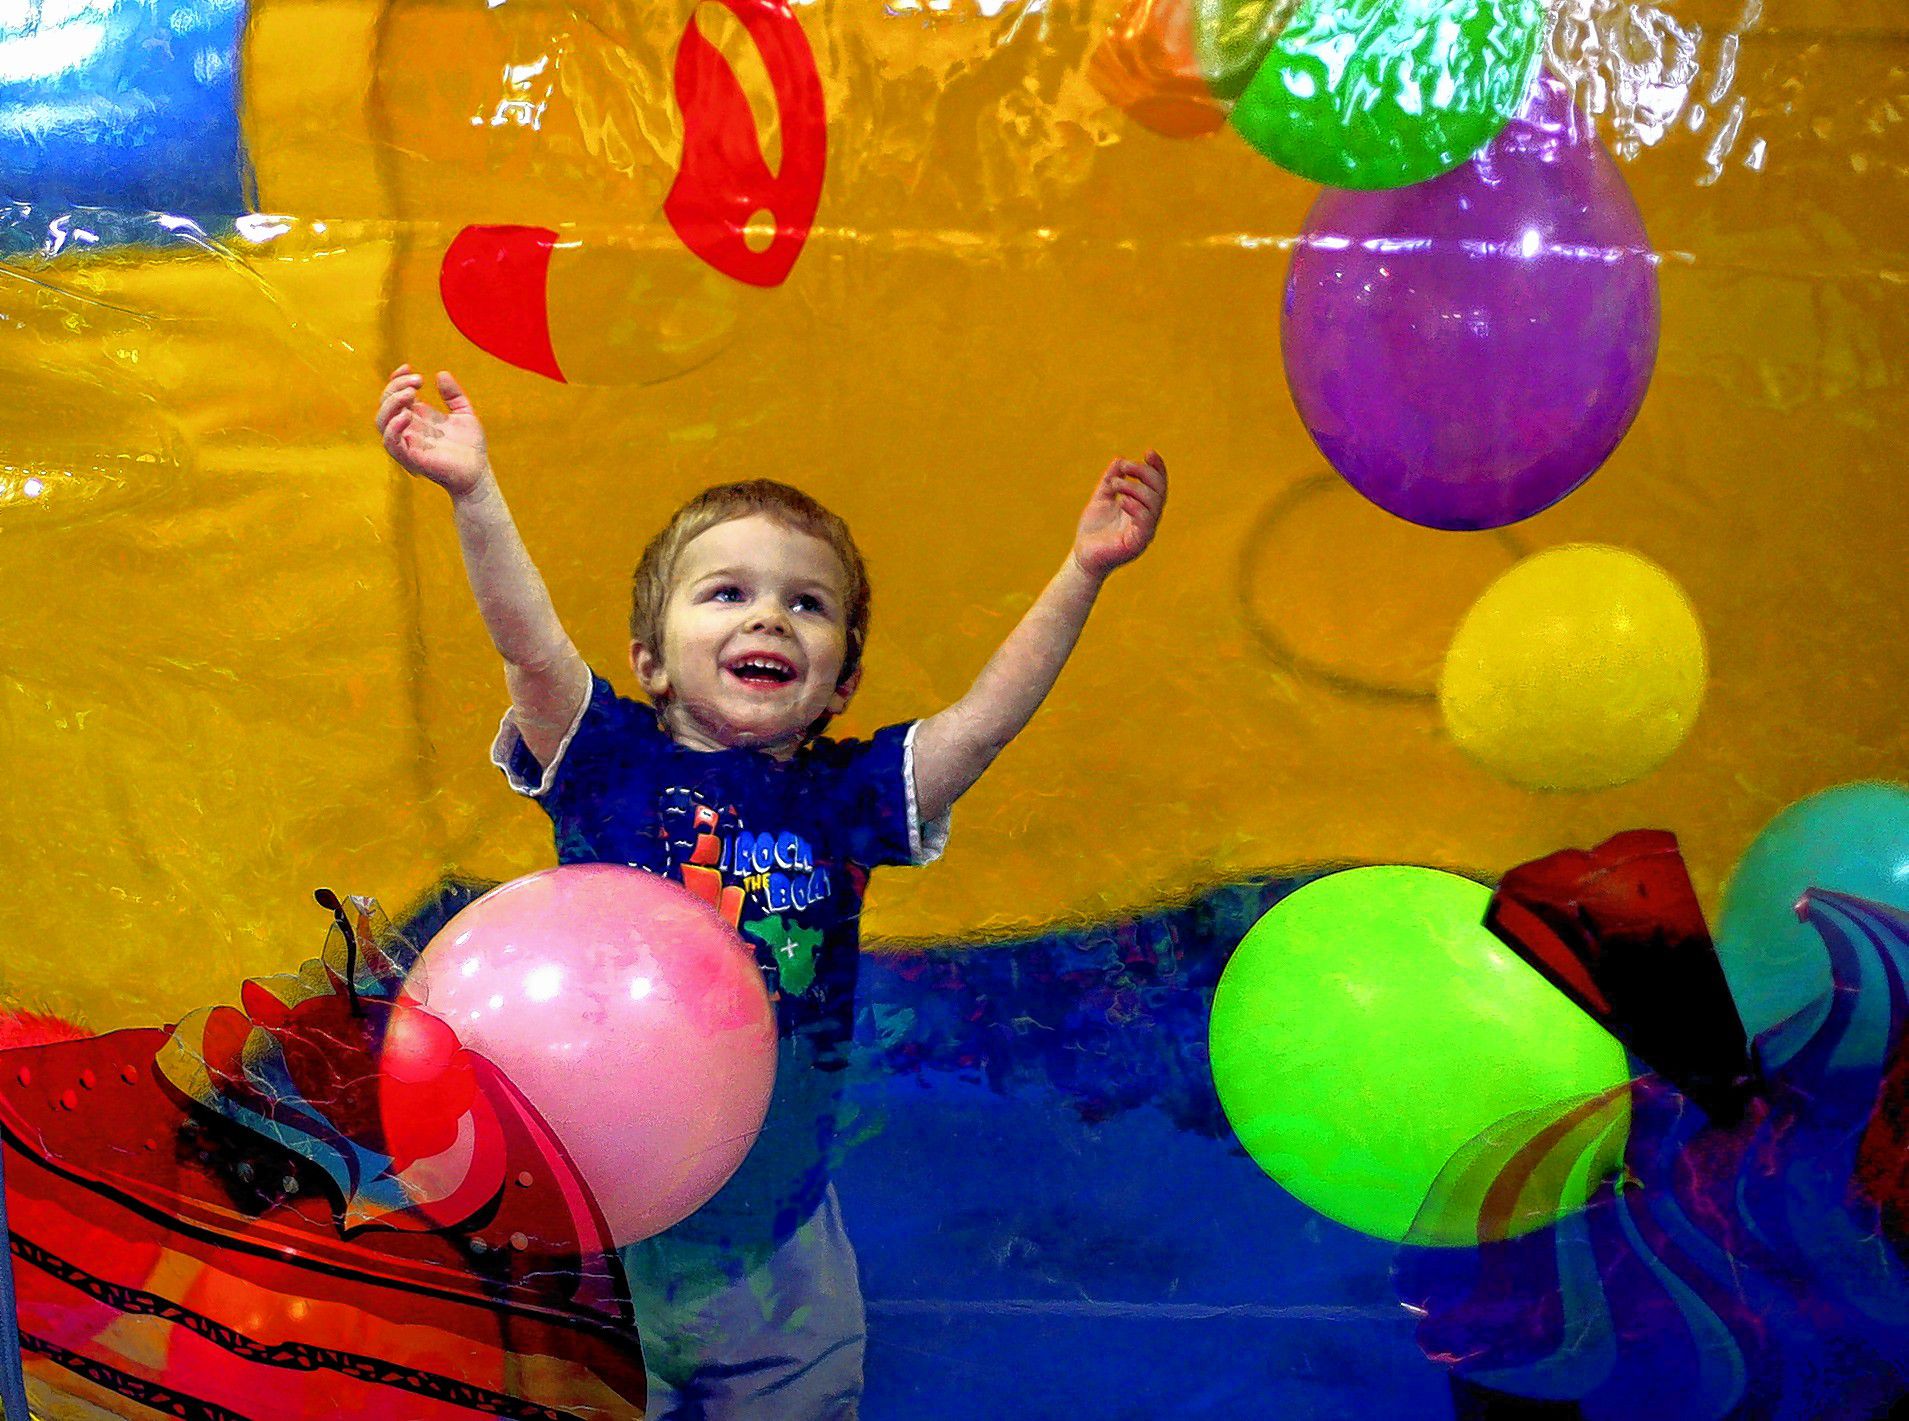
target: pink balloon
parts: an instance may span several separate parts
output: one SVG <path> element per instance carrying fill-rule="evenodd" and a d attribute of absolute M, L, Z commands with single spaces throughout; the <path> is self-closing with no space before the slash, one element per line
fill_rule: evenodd
<path fill-rule="evenodd" d="M 670 880 L 620 865 L 588 864 L 548 869 L 497 888 L 456 915 L 427 946 L 408 978 L 406 990 L 452 1027 L 463 1045 L 493 1061 L 546 1119 L 596 1197 L 612 1238 L 620 1245 L 649 1237 L 690 1214 L 719 1190 L 746 1156 L 763 1124 L 774 1082 L 777 1040 L 774 1013 L 752 950 L 706 904 Z"/>

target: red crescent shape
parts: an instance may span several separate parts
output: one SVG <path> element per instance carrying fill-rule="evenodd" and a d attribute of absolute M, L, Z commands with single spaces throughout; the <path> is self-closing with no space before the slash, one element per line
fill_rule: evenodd
<path fill-rule="evenodd" d="M 520 226 L 467 226 L 457 234 L 442 258 L 439 277 L 441 302 L 459 332 L 480 348 L 513 365 L 559 382 L 566 382 L 552 346 L 547 303 L 547 283 L 551 254 L 560 234 L 550 229 Z"/>

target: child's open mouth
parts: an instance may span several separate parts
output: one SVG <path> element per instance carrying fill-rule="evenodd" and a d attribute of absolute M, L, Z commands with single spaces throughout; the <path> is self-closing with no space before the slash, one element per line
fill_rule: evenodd
<path fill-rule="evenodd" d="M 770 689 L 788 684 L 796 679 L 796 669 L 785 660 L 771 655 L 751 655 L 729 664 L 726 669 L 730 675 L 755 689 Z"/>

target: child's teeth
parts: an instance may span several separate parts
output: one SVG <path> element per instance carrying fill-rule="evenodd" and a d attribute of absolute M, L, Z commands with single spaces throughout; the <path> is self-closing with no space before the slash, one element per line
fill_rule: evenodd
<path fill-rule="evenodd" d="M 736 674 L 747 677 L 766 678 L 784 681 L 793 678 L 793 672 L 787 668 L 776 664 L 751 662 L 744 662 L 736 665 L 733 669 Z"/>

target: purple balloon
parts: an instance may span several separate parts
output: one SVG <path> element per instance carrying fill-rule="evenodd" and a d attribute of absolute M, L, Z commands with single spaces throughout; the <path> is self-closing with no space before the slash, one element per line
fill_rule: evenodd
<path fill-rule="evenodd" d="M 1545 73 L 1521 114 L 1469 162 L 1438 178 L 1400 190 L 1323 192 L 1310 213 L 1291 265 L 1281 341 L 1289 383 L 1301 417 L 1326 458 L 1362 495 L 1398 516 L 1423 526 L 1460 531 L 1498 527 L 1530 517 L 1568 495 L 1606 460 L 1629 430 L 1648 388 L 1656 356 L 1660 319 L 1655 258 L 1636 205 L 1620 173 L 1561 82 Z"/>

